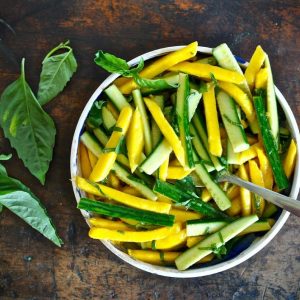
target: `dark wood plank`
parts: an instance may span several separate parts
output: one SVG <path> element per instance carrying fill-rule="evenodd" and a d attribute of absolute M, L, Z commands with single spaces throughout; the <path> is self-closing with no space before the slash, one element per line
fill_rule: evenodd
<path fill-rule="evenodd" d="M 269 54 L 273 68 L 276 83 L 291 105 L 299 125 L 300 107 L 299 62 L 300 50 L 300 10 L 299 1 L 180 1 L 176 0 L 152 1 L 118 1 L 114 0 L 94 1 L 53 1 L 49 0 L 13 1 L 10 5 L 5 0 L 0 0 L 1 18 L 7 21 L 14 28 L 16 36 L 0 25 L 0 37 L 13 52 L 18 61 L 26 57 L 27 78 L 36 91 L 41 62 L 47 51 L 60 42 L 70 39 L 79 63 L 78 71 L 63 93 L 45 107 L 55 120 L 58 131 L 54 158 L 47 176 L 47 183 L 44 188 L 29 173 L 16 156 L 6 164 L 10 174 L 22 180 L 41 198 L 52 216 L 65 243 L 61 249 L 57 248 L 8 211 L 4 211 L 0 216 L 0 299 L 205 299 L 300 299 L 299 287 L 300 265 L 299 240 L 300 220 L 292 216 L 276 238 L 261 252 L 243 264 L 224 273 L 203 278 L 182 280 L 158 277 L 138 270 L 122 262 L 112 254 L 99 242 L 87 238 L 87 227 L 76 207 L 69 179 L 69 154 L 73 132 L 83 107 L 97 86 L 108 75 L 92 63 L 96 49 L 103 49 L 128 59 L 156 48 L 187 43 L 197 39 L 201 45 L 214 47 L 225 40 L 233 50 L 248 60 L 257 44 L 261 44 Z M 0 53 L 0 91 L 18 76 L 18 68 Z M 11 152 L 8 143 L 0 132 L 0 152 Z"/>

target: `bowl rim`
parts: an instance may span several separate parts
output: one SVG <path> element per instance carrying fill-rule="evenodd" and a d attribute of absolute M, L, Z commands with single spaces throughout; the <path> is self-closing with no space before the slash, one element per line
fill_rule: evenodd
<path fill-rule="evenodd" d="M 290 214 L 289 212 L 283 210 L 277 221 L 271 229 L 261 237 L 254 240 L 249 247 L 233 258 L 215 265 L 200 268 L 181 271 L 174 268 L 154 265 L 137 260 L 133 258 L 113 245 L 110 241 L 100 240 L 107 248 L 122 260 L 137 268 L 150 273 L 167 277 L 182 278 L 190 278 L 206 276 L 222 272 L 240 264 L 253 256 L 261 250 L 276 236 L 287 220 Z M 71 178 L 73 179 L 80 172 L 77 163 L 77 152 L 80 135 L 87 116 L 94 102 L 99 96 L 105 88 L 109 86 L 114 80 L 120 76 L 119 74 L 112 74 L 103 81 L 94 92 L 86 104 L 80 116 L 75 129 L 71 146 L 70 165 Z M 291 197 L 296 198 L 300 187 L 300 155 L 299 151 L 300 143 L 300 138 L 299 129 L 293 113 L 287 101 L 275 85 L 275 93 L 280 104 L 285 114 L 293 138 L 295 139 L 297 147 L 297 155 L 293 181 L 290 194 Z M 186 45 L 161 48 L 151 51 L 138 56 L 128 62 L 130 66 L 137 64 L 142 57 L 145 61 L 185 47 Z M 212 48 L 199 46 L 196 52 L 204 54 L 212 54 Z M 74 180 L 72 180 L 72 185 L 77 204 L 80 199 L 80 191 L 76 186 Z M 88 221 L 89 215 L 88 211 L 80 210 L 87 223 L 90 226 Z M 246 62 L 243 66 L 248 66 Z"/>

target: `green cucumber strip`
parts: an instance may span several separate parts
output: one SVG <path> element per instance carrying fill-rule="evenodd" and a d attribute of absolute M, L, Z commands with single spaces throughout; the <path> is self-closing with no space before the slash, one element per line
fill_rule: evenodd
<path fill-rule="evenodd" d="M 229 165 L 230 164 L 240 165 L 239 156 L 239 154 L 234 152 L 234 151 L 229 139 L 227 139 L 227 149 L 226 147 L 227 153 L 226 152 L 227 157 L 227 161 Z"/>
<path fill-rule="evenodd" d="M 259 220 L 251 225 L 240 233 L 239 235 L 243 235 L 256 232 L 267 231 L 271 229 L 271 226 L 268 220 Z"/>
<path fill-rule="evenodd" d="M 224 167 L 220 162 L 220 161 L 217 157 L 209 153 L 208 139 L 206 131 L 204 124 L 204 121 L 202 120 L 201 119 L 199 112 L 196 112 L 193 118 L 192 117 L 192 122 L 203 143 L 206 149 L 206 150 L 209 154 L 211 160 L 216 170 L 219 171 L 223 169 L 224 169 Z"/>
<path fill-rule="evenodd" d="M 139 169 L 147 174 L 151 175 L 152 174 L 158 169 L 169 156 L 172 151 L 172 148 L 165 138 L 160 141 L 157 146 L 151 153 L 142 163 L 139 167 Z"/>
<path fill-rule="evenodd" d="M 171 226 L 174 224 L 175 216 L 166 214 L 151 212 L 143 210 L 122 206 L 117 205 L 93 200 L 86 198 L 81 198 L 78 204 L 77 208 L 85 210 L 99 214 L 111 217 L 120 218 L 125 218 L 149 224 L 163 226 Z"/>
<path fill-rule="evenodd" d="M 262 96 L 254 96 L 253 98 L 255 110 L 256 110 L 257 118 L 266 154 L 267 154 L 272 170 L 274 178 L 279 190 L 282 190 L 287 188 L 289 184 L 288 180 L 284 171 L 282 163 L 277 149 L 277 145 L 273 135 L 271 131 L 270 127 L 266 113 L 264 103 Z"/>
<path fill-rule="evenodd" d="M 213 55 L 216 59 L 218 63 L 222 68 L 237 72 L 243 75 L 243 72 L 237 61 L 226 43 L 224 43 L 220 45 L 213 49 Z M 247 94 L 252 100 L 252 97 L 250 89 L 246 80 L 246 78 L 243 83 L 239 85 L 239 86 L 243 91 L 247 93 Z"/>
<path fill-rule="evenodd" d="M 154 149 L 156 147 L 158 143 L 161 139 L 162 135 L 160 130 L 158 126 L 152 117 L 151 122 L 151 133 L 153 145 Z M 153 101 L 163 110 L 164 106 L 164 96 L 162 95 L 157 95 L 153 97 Z"/>
<path fill-rule="evenodd" d="M 237 153 L 247 150 L 249 146 L 245 132 L 239 118 L 237 110 L 237 106 L 233 99 L 229 95 L 222 91 L 217 94 L 217 100 L 218 106 L 222 119 L 224 125 L 229 139 L 233 148 L 234 152 Z"/>
<path fill-rule="evenodd" d="M 179 130 L 179 137 L 183 147 L 185 151 L 185 161 L 189 168 L 193 168 L 194 164 L 192 150 L 192 146 L 189 128 L 189 114 L 188 99 L 190 94 L 189 79 L 188 74 L 179 73 L 179 86 L 177 90 L 176 105 L 176 110 L 177 122 Z"/>
<path fill-rule="evenodd" d="M 268 76 L 267 81 L 267 107 L 268 119 L 270 126 L 271 131 L 275 140 L 277 146 L 278 146 L 279 132 L 279 123 L 278 119 L 277 102 L 275 94 L 273 78 L 271 67 L 268 55 L 266 53 L 265 62 L 265 68 L 266 66 Z"/>
<path fill-rule="evenodd" d="M 204 162 L 206 169 L 207 167 L 208 172 L 215 170 L 215 169 L 212 162 L 208 152 L 207 151 L 204 145 L 193 124 L 191 122 L 190 125 L 190 130 L 192 137 L 192 143 L 197 154 Z"/>
<path fill-rule="evenodd" d="M 212 197 L 219 208 L 219 209 L 223 211 L 231 207 L 231 202 L 227 195 L 226 194 L 221 188 L 212 178 L 206 169 L 204 165 L 200 162 L 198 163 L 197 163 L 195 167 L 195 171 L 198 175 L 202 181 L 204 185 L 208 190 L 212 196 Z"/>
<path fill-rule="evenodd" d="M 184 252 L 176 258 L 175 263 L 179 270 L 184 270 L 191 266 L 204 257 L 208 255 L 213 252 L 213 248 L 218 248 L 222 246 L 227 242 L 236 236 L 259 219 L 256 215 L 250 215 L 252 216 L 243 217 L 227 225 L 221 229 L 217 232 L 209 236 L 191 248 Z"/>
<path fill-rule="evenodd" d="M 199 103 L 202 97 L 202 94 L 200 93 L 195 89 L 193 89 L 191 88 L 189 97 L 188 98 L 188 107 L 189 123 L 193 117 L 195 113 Z"/>
<path fill-rule="evenodd" d="M 125 107 L 130 105 L 126 99 L 117 87 L 113 84 L 111 86 L 104 90 L 104 91 L 107 95 L 118 110 L 120 111 Z"/>
<path fill-rule="evenodd" d="M 218 218 L 226 220 L 232 219 L 220 211 L 209 204 L 204 202 L 200 198 L 195 195 L 194 196 L 190 194 L 183 191 L 179 188 L 171 184 L 157 179 L 153 189 L 153 191 L 163 195 L 171 199 L 179 205 L 181 205 L 193 210 L 199 212 L 204 215 L 214 218 Z"/>
<path fill-rule="evenodd" d="M 211 234 L 219 230 L 223 227 L 227 225 L 228 223 L 223 220 L 215 219 L 209 219 L 207 220 L 200 219 L 196 220 L 190 220 L 186 222 L 186 226 L 187 236 L 193 236 L 206 235 Z"/>
<path fill-rule="evenodd" d="M 104 126 L 108 131 L 112 129 L 115 125 L 116 124 L 116 120 L 110 111 L 104 106 L 102 109 L 102 114 L 103 124 Z"/>
<path fill-rule="evenodd" d="M 102 149 L 98 142 L 89 132 L 85 131 L 80 137 L 81 142 L 97 157 L 99 157 L 102 152 Z"/>
<path fill-rule="evenodd" d="M 268 202 L 262 216 L 264 218 L 269 218 L 277 212 L 278 210 L 277 206 L 272 203 Z"/>
<path fill-rule="evenodd" d="M 93 130 L 93 132 L 96 137 L 103 146 L 105 146 L 107 143 L 109 139 L 105 132 L 100 128 L 97 128 Z"/>
<path fill-rule="evenodd" d="M 210 57 L 207 57 L 200 59 L 196 61 L 197 63 L 208 64 L 213 65 L 217 65 L 217 60 L 212 56 L 208 56 Z"/>
<path fill-rule="evenodd" d="M 134 102 L 137 108 L 138 108 L 141 115 L 143 126 L 144 135 L 145 143 L 145 149 L 146 155 L 149 155 L 151 153 L 152 149 L 152 144 L 151 133 L 148 116 L 146 112 L 146 110 L 144 102 L 142 97 L 141 92 L 139 89 L 137 89 L 132 92 Z"/>

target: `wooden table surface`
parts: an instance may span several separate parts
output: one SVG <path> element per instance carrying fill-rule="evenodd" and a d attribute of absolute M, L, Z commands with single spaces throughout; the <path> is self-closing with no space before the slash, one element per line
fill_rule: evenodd
<path fill-rule="evenodd" d="M 25 56 L 27 78 L 35 91 L 37 87 L 41 62 L 46 53 L 60 42 L 70 39 L 79 65 L 78 71 L 63 93 L 45 107 L 54 119 L 58 130 L 54 155 L 47 178 L 46 185 L 42 186 L 25 168 L 13 150 L 14 158 L 6 164 L 11 175 L 23 181 L 42 199 L 54 221 L 65 243 L 62 248 L 56 247 L 7 210 L 0 215 L 0 299 L 196 299 L 300 299 L 300 220 L 292 216 L 273 241 L 259 253 L 244 263 L 226 272 L 204 278 L 186 279 L 174 279 L 155 276 L 136 269 L 118 259 L 99 242 L 88 238 L 88 228 L 76 206 L 70 183 L 69 162 L 70 147 L 74 129 L 83 108 L 95 89 L 107 75 L 92 62 L 96 49 L 102 49 L 128 59 L 157 48 L 183 44 L 198 40 L 200 45 L 213 47 L 225 41 L 234 51 L 248 60 L 257 44 L 261 44 L 270 56 L 276 84 L 286 97 L 299 123 L 300 111 L 299 61 L 300 55 L 300 6 L 298 0 L 266 1 L 190 1 L 186 0 L 152 1 L 143 0 L 137 1 L 48 0 L 14 1 L 0 0 L 0 17 L 10 24 L 16 32 L 14 36 L 0 24 L 0 37 L 13 52 L 18 62 Z M 19 69 L 0 52 L 0 92 L 18 76 Z M 8 153 L 12 150 L 0 132 L 0 153 Z"/>

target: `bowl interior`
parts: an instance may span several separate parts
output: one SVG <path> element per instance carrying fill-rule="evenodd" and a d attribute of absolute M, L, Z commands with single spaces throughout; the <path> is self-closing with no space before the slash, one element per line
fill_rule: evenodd
<path fill-rule="evenodd" d="M 130 264 L 140 269 L 151 273 L 170 277 L 185 278 L 205 276 L 214 274 L 231 268 L 243 262 L 258 252 L 270 242 L 283 226 L 290 214 L 283 210 L 272 229 L 262 236 L 257 238 L 244 250 L 240 252 L 237 256 L 215 265 L 210 265 L 191 269 L 183 271 L 179 271 L 172 267 L 158 266 L 142 262 L 134 259 L 108 241 L 101 241 L 107 248 L 120 258 Z M 81 115 L 76 127 L 73 138 L 71 149 L 70 167 L 71 173 L 71 179 L 80 174 L 80 167 L 78 157 L 78 145 L 81 133 L 87 116 L 95 100 L 97 100 L 102 91 L 112 83 L 120 75 L 116 74 L 112 74 L 103 81 L 93 94 L 87 103 Z M 299 163 L 300 159 L 299 152 L 300 139 L 298 126 L 294 116 L 286 100 L 279 90 L 275 86 L 275 91 L 278 101 L 282 108 L 286 116 L 287 120 L 292 136 L 295 140 L 297 145 L 297 158 L 293 181 L 291 189 L 290 196 L 296 198 L 300 187 L 300 174 Z M 133 65 L 138 63 L 142 56 L 145 61 L 179 49 L 185 46 L 175 46 L 155 50 L 144 54 L 133 59 L 128 64 Z M 83 195 L 85 196 L 84 192 L 78 189 L 72 180 L 73 190 L 77 203 Z M 213 49 L 205 47 L 198 47 L 198 53 L 211 54 Z M 81 209 L 82 214 L 88 224 L 89 213 Z"/>

